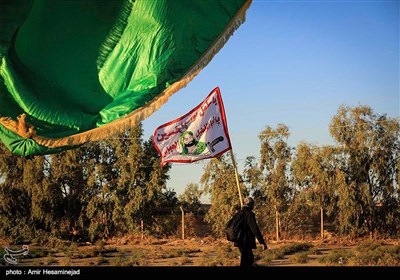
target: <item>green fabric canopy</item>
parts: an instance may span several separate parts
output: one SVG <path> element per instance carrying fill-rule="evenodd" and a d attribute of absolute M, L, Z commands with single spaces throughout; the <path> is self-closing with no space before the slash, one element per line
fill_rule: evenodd
<path fill-rule="evenodd" d="M 54 153 L 80 145 L 86 142 L 103 139 L 134 125 L 150 115 L 167 101 L 170 96 L 191 81 L 223 46 L 234 31 L 243 21 L 251 1 L 241 0 L 84 0 L 7 0 L 0 2 L 0 139 L 13 153 L 25 156 Z"/>

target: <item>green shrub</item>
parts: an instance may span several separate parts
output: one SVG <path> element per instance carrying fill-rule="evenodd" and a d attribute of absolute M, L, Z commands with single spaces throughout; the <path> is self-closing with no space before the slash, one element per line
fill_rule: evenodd
<path fill-rule="evenodd" d="M 325 256 L 320 259 L 320 263 L 322 263 L 328 265 L 344 265 L 348 264 L 349 260 L 354 257 L 354 253 L 351 250 L 347 249 L 334 249 L 336 250 L 332 250 L 329 254 Z"/>
<path fill-rule="evenodd" d="M 291 259 L 296 263 L 306 263 L 308 260 L 308 252 L 299 252 L 301 253 L 297 253 L 293 255 Z"/>

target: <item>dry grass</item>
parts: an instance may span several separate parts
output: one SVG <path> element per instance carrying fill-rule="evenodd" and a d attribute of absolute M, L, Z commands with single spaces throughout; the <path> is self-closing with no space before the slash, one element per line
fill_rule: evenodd
<path fill-rule="evenodd" d="M 209 238 L 184 240 L 176 239 L 126 239 L 122 242 L 115 241 L 99 242 L 93 245 L 70 243 L 66 246 L 58 246 L 54 247 L 30 245 L 28 256 L 21 256 L 18 261 L 20 265 L 33 266 L 127 266 L 238 266 L 240 262 L 240 256 L 238 248 L 234 247 L 232 243 L 227 241 Z M 330 243 L 322 242 L 303 242 L 269 242 L 269 250 L 263 251 L 260 245 L 254 252 L 257 265 L 262 266 L 335 266 L 339 265 L 364 266 L 400 266 L 400 247 L 397 243 L 389 242 L 365 242 L 342 245 L 335 241 Z"/>

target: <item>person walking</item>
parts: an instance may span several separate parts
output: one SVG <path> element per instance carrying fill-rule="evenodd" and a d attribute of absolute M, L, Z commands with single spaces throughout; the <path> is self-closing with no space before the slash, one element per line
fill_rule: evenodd
<path fill-rule="evenodd" d="M 243 232 L 242 237 L 240 241 L 234 243 L 234 246 L 238 247 L 241 255 L 240 262 L 240 267 L 249 267 L 254 265 L 254 258 L 253 249 L 256 249 L 256 238 L 263 247 L 264 250 L 268 249 L 267 245 L 262 235 L 256 220 L 255 213 L 253 212 L 254 206 L 254 199 L 251 197 L 246 197 L 243 202 L 242 212 L 244 216 L 243 223 Z"/>

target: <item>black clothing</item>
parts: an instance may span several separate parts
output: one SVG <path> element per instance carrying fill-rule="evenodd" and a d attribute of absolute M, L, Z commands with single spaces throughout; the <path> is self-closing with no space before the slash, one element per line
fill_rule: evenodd
<path fill-rule="evenodd" d="M 241 255 L 241 259 L 240 266 L 251 266 L 254 262 L 254 257 L 252 249 L 256 249 L 256 237 L 260 244 L 266 244 L 264 240 L 258 225 L 256 221 L 255 215 L 249 207 L 244 206 L 241 211 L 243 211 L 244 215 L 243 236 L 241 242 L 234 243 L 234 246 L 238 247 L 240 251 Z"/>
<path fill-rule="evenodd" d="M 253 249 L 249 247 L 242 245 L 244 246 L 239 245 L 238 247 L 241 255 L 240 262 L 240 266 L 243 267 L 249 267 L 253 265 L 254 261 L 254 255 L 252 250 Z"/>

